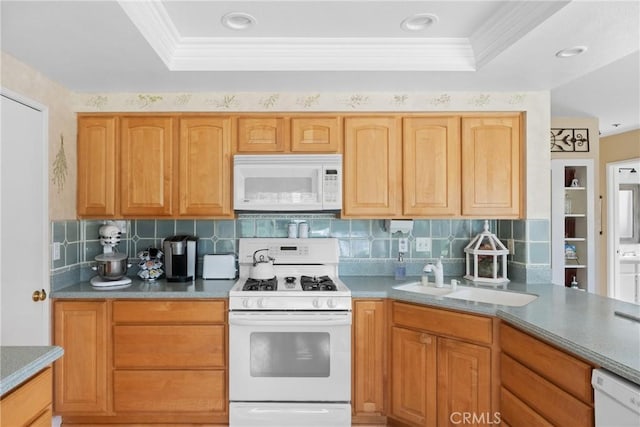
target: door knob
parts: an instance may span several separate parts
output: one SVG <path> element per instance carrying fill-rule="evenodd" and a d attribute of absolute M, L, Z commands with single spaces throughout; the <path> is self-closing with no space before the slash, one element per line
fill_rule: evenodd
<path fill-rule="evenodd" d="M 39 290 L 35 290 L 32 295 L 32 300 L 35 302 L 39 301 L 43 301 L 46 299 L 47 295 L 45 290 L 43 289 Z"/>

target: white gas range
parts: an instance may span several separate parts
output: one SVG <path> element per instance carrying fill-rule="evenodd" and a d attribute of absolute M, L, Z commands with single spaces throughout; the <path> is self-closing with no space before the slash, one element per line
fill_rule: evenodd
<path fill-rule="evenodd" d="M 239 240 L 239 279 L 229 293 L 229 339 L 230 355 L 229 374 L 230 426 L 349 426 L 351 421 L 351 292 L 338 277 L 339 248 L 337 239 L 329 238 L 305 239 L 255 238 Z M 273 277 L 257 280 L 251 277 L 257 252 L 273 262 Z"/>
<path fill-rule="evenodd" d="M 337 239 L 330 238 L 322 239 L 312 239 L 246 238 L 239 241 L 239 279 L 229 293 L 229 310 L 244 310 L 248 309 L 265 310 L 351 310 L 351 292 L 338 277 L 339 249 Z M 273 265 L 275 277 L 264 280 L 256 280 L 251 277 L 255 253 L 266 249 L 269 257 L 274 258 Z"/>

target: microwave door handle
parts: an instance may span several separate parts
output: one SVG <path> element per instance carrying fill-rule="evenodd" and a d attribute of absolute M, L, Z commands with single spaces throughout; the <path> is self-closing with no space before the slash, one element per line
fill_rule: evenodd
<path fill-rule="evenodd" d="M 324 178 L 325 170 L 324 166 L 322 166 L 317 169 L 317 182 L 316 189 L 317 187 L 319 193 L 318 196 L 318 200 L 321 205 L 324 201 Z"/>

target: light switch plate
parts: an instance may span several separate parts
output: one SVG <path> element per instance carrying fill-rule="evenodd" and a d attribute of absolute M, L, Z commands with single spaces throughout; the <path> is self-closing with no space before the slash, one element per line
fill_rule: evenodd
<path fill-rule="evenodd" d="M 52 253 L 52 260 L 55 261 L 60 260 L 61 256 L 61 252 L 60 254 L 61 248 L 61 243 L 59 242 L 53 242 Z"/>
<path fill-rule="evenodd" d="M 515 253 L 515 248 L 514 239 L 507 239 L 507 249 L 509 250 L 509 254 L 514 255 Z"/>

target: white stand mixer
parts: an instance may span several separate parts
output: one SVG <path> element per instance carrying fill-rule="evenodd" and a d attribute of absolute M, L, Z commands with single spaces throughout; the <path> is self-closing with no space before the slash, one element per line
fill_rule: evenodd
<path fill-rule="evenodd" d="M 131 279 L 125 276 L 127 268 L 131 266 L 128 262 L 126 254 L 120 254 L 114 248 L 120 243 L 121 233 L 120 228 L 113 224 L 107 224 L 99 227 L 99 234 L 100 242 L 103 247 L 103 253 L 95 257 L 96 261 L 99 264 L 91 268 L 100 274 L 94 277 L 90 281 L 91 285 L 98 288 L 123 288 L 128 286 L 132 283 Z M 116 271 L 119 277 L 114 279 L 109 279 L 105 274 L 105 266 L 109 267 L 109 274 L 113 274 L 114 266 Z"/>

